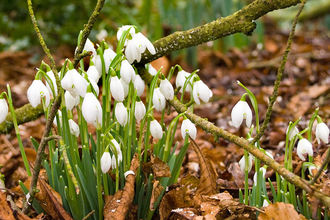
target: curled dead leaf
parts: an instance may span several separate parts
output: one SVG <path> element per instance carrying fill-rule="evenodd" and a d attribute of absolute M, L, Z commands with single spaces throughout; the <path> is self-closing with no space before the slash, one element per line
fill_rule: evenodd
<path fill-rule="evenodd" d="M 258 219 L 261 220 L 281 220 L 285 219 L 296 220 L 305 220 L 306 218 L 302 215 L 297 213 L 292 204 L 288 204 L 281 202 L 276 202 L 278 203 L 268 205 L 265 209 L 265 212 L 261 212 L 259 215 Z"/>

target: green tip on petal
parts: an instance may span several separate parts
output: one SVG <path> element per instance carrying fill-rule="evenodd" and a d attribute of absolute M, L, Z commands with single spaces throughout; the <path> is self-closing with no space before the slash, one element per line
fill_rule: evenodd
<path fill-rule="evenodd" d="M 92 86 L 90 82 L 87 87 L 86 93 L 92 93 Z"/>
<path fill-rule="evenodd" d="M 116 73 L 116 72 L 111 66 L 110 69 L 111 77 L 113 77 L 117 76 Z"/>

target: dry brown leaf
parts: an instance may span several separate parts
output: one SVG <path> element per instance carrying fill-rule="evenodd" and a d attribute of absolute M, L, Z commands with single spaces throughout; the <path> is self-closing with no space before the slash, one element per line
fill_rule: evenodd
<path fill-rule="evenodd" d="M 171 174 L 169 166 L 158 157 L 157 156 L 155 157 L 152 153 L 150 156 L 150 161 L 147 163 L 143 164 L 143 170 L 145 173 L 149 173 L 152 172 L 154 176 L 155 180 L 156 179 L 160 177 L 171 177 Z M 146 176 L 148 176 L 147 174 Z"/>
<path fill-rule="evenodd" d="M 288 219 L 293 220 L 305 220 L 306 218 L 302 215 L 298 215 L 292 204 L 288 204 L 281 202 L 276 202 L 278 203 L 268 205 L 265 209 L 265 212 L 261 212 L 259 215 L 258 219 L 261 220 L 284 220 Z"/>
<path fill-rule="evenodd" d="M 291 98 L 290 103 L 288 103 L 287 107 L 289 111 L 291 111 L 294 117 L 294 121 L 298 119 L 299 117 L 304 115 L 310 108 L 311 102 L 311 98 L 310 98 L 308 93 L 304 91 L 296 95 Z"/>
<path fill-rule="evenodd" d="M 0 192 L 0 219 L 13 220 L 15 220 L 15 218 L 10 207 L 9 206 L 6 199 L 6 193 L 5 193 L 1 191 Z"/>
<path fill-rule="evenodd" d="M 168 218 L 168 220 L 192 220 L 196 218 L 196 214 L 197 216 L 199 213 L 196 209 L 192 208 L 180 208 L 176 209 L 173 209 Z"/>
<path fill-rule="evenodd" d="M 160 185 L 158 180 L 155 180 L 153 184 L 153 188 L 151 197 L 150 202 L 150 210 L 154 211 L 155 210 L 154 207 L 154 202 L 156 202 L 158 198 L 164 189 L 164 187 Z"/>
<path fill-rule="evenodd" d="M 309 88 L 307 92 L 308 92 L 308 96 L 313 99 L 318 97 L 323 94 L 324 94 L 330 89 L 329 85 L 318 85 L 316 84 L 310 87 Z"/>
<path fill-rule="evenodd" d="M 56 198 L 54 191 L 48 184 L 43 181 L 44 180 L 39 179 L 39 182 L 41 190 L 42 197 L 45 199 L 41 200 L 44 202 L 41 204 L 44 209 L 48 211 L 46 212 L 51 215 L 54 219 L 58 219 L 69 220 L 73 219 L 70 214 L 66 212 L 61 203 L 58 202 L 58 198 Z"/>
<path fill-rule="evenodd" d="M 125 185 L 123 190 L 120 190 L 116 192 L 112 199 L 107 199 L 103 211 L 104 218 L 105 220 L 109 219 L 124 220 L 129 210 L 135 194 L 134 190 L 136 172 L 137 172 L 137 168 L 139 167 L 139 163 L 138 154 L 136 153 L 133 158 L 131 162 L 130 170 L 134 172 L 135 174 L 135 175 L 129 175 L 127 176 Z"/>

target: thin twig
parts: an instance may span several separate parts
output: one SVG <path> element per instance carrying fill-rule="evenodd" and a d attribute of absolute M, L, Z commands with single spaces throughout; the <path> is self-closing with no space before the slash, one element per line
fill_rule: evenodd
<path fill-rule="evenodd" d="M 272 94 L 269 100 L 268 108 L 267 108 L 265 120 L 264 120 L 259 132 L 253 139 L 251 142 L 253 144 L 259 140 L 263 135 L 265 131 L 268 126 L 272 112 L 273 106 L 277 98 L 278 92 L 278 91 L 283 73 L 285 68 L 285 65 L 287 61 L 288 54 L 290 51 L 290 49 L 295 32 L 296 25 L 298 21 L 298 18 L 302 11 L 307 0 L 303 0 L 301 4 L 294 20 L 290 34 L 287 42 L 286 49 L 283 54 L 281 64 L 278 70 L 276 80 L 274 84 L 274 89 Z"/>

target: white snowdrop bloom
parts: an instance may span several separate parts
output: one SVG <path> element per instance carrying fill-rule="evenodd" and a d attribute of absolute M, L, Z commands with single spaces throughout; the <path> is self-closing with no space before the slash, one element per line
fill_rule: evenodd
<path fill-rule="evenodd" d="M 290 141 L 293 140 L 293 139 L 299 132 L 298 128 L 296 126 L 292 129 L 291 130 L 289 134 L 288 133 L 289 126 L 288 129 L 287 127 L 286 134 L 289 135 L 289 139 Z"/>
<path fill-rule="evenodd" d="M 93 93 L 89 92 L 90 93 L 86 93 L 85 97 L 82 104 L 82 112 L 83 116 L 87 123 L 91 123 L 92 124 L 96 122 L 96 128 L 100 128 L 100 127 L 102 123 L 102 108 L 99 101 L 98 100 Z"/>
<path fill-rule="evenodd" d="M 87 85 L 88 85 L 86 80 L 84 79 L 82 75 L 80 75 L 76 69 L 72 69 L 67 71 L 61 82 L 61 86 L 66 90 L 70 92 L 73 97 L 76 97 L 77 94 L 82 97 L 84 98 L 86 93 Z"/>
<path fill-rule="evenodd" d="M 0 124 L 5 120 L 8 113 L 8 106 L 6 101 L 3 97 L 3 99 L 0 99 Z"/>
<path fill-rule="evenodd" d="M 316 127 L 316 133 L 315 131 L 317 141 L 319 145 L 321 143 L 321 139 L 325 144 L 328 144 L 329 142 L 328 137 L 329 139 L 329 129 L 327 125 L 324 122 L 318 123 Z"/>
<path fill-rule="evenodd" d="M 53 70 L 52 72 L 51 70 L 46 73 L 48 75 L 52 82 L 54 88 L 55 96 L 57 96 L 57 86 L 55 76 L 53 72 Z M 46 86 L 50 94 L 54 96 L 53 92 L 52 91 L 50 86 L 46 80 Z"/>
<path fill-rule="evenodd" d="M 38 106 L 41 102 L 41 100 L 44 96 L 45 98 L 45 104 L 47 108 L 50 102 L 50 95 L 48 90 L 41 80 L 34 80 L 30 86 L 27 91 L 27 97 L 30 103 L 34 108 Z"/>
<path fill-rule="evenodd" d="M 158 121 L 154 119 L 154 121 L 153 119 L 150 123 L 150 131 L 152 136 L 157 139 L 161 139 L 163 135 L 163 131 L 161 126 Z"/>
<path fill-rule="evenodd" d="M 118 102 L 116 105 L 115 110 L 115 114 L 116 118 L 120 125 L 125 126 L 127 122 L 128 116 L 126 107 L 124 106 L 122 102 Z"/>
<path fill-rule="evenodd" d="M 178 72 L 176 79 L 176 87 L 179 88 L 177 87 L 181 86 L 180 90 L 181 94 L 183 92 L 183 88 L 185 83 L 187 79 L 190 75 L 191 74 L 183 70 L 182 70 Z M 189 82 L 186 87 L 185 92 L 190 92 L 191 90 L 191 86 Z M 191 76 L 190 82 L 192 83 L 193 81 L 194 75 L 192 78 Z"/>
<path fill-rule="evenodd" d="M 68 110 L 72 110 L 73 108 L 74 107 L 78 105 L 80 101 L 80 97 L 79 96 L 73 97 L 69 91 L 65 91 L 65 104 Z"/>
<path fill-rule="evenodd" d="M 149 63 L 149 67 L 148 72 L 153 76 L 155 76 L 156 75 L 158 71 L 150 64 Z"/>
<path fill-rule="evenodd" d="M 164 78 L 166 79 L 161 80 L 160 86 L 160 90 L 167 100 L 173 100 L 174 96 L 174 90 L 172 85 L 168 80 L 168 79 Z"/>
<path fill-rule="evenodd" d="M 307 139 L 303 138 L 304 139 L 299 140 L 297 148 L 297 153 L 300 159 L 304 161 L 305 159 L 304 155 L 302 154 L 308 153 L 309 156 L 313 156 L 313 149 L 312 145 Z"/>
<path fill-rule="evenodd" d="M 116 101 L 121 102 L 123 101 L 125 97 L 124 96 L 124 90 L 123 86 L 120 81 L 118 77 L 116 76 L 112 77 L 111 76 L 110 84 L 110 88 L 111 94 Z"/>
<path fill-rule="evenodd" d="M 128 30 L 130 27 L 131 29 L 129 31 L 129 34 L 132 36 L 134 36 L 135 32 L 135 28 L 131 25 L 124 25 L 118 29 L 117 34 L 117 40 L 119 41 L 124 31 Z M 128 41 L 127 37 L 124 45 L 125 46 L 126 46 Z"/>
<path fill-rule="evenodd" d="M 146 109 L 144 103 L 141 101 L 137 101 L 135 105 L 135 117 L 138 122 L 140 122 L 142 120 L 146 113 Z"/>
<path fill-rule="evenodd" d="M 231 114 L 231 118 L 234 126 L 237 128 L 242 124 L 244 118 L 245 120 L 246 118 L 246 126 L 250 128 L 252 121 L 252 112 L 247 102 L 246 101 L 242 101 L 240 100 L 233 108 Z"/>
<path fill-rule="evenodd" d="M 97 70 L 101 78 L 102 74 L 102 61 L 100 55 L 97 55 L 92 58 L 92 59 Z"/>
<path fill-rule="evenodd" d="M 120 74 L 121 78 L 125 81 L 126 84 L 129 84 L 131 81 L 134 82 L 136 76 L 135 73 L 134 69 L 131 65 L 127 60 L 123 60 L 121 63 Z"/>
<path fill-rule="evenodd" d="M 311 170 L 316 169 L 318 172 L 318 168 L 314 165 L 310 165 L 309 167 L 308 165 L 308 169 L 311 176 L 313 176 L 313 171 Z"/>
<path fill-rule="evenodd" d="M 196 139 L 197 131 L 197 130 L 194 123 L 193 123 L 188 119 L 184 119 L 181 126 L 181 133 L 184 140 L 187 133 L 194 141 Z"/>
<path fill-rule="evenodd" d="M 265 198 L 263 202 L 263 207 L 267 207 L 269 204 L 267 200 Z"/>
<path fill-rule="evenodd" d="M 159 88 L 155 88 L 154 90 L 153 97 L 153 104 L 155 108 L 157 111 L 161 111 L 165 108 L 166 102 L 164 95 L 161 93 Z"/>
<path fill-rule="evenodd" d="M 59 118 L 60 124 L 62 127 L 62 114 L 60 110 L 58 110 L 58 116 L 56 114 L 56 116 L 53 121 L 53 122 L 57 127 L 57 117 L 60 117 Z"/>
<path fill-rule="evenodd" d="M 99 80 L 101 76 L 101 75 L 98 71 L 95 65 L 90 65 L 86 73 L 90 79 L 91 79 L 95 82 L 97 83 Z"/>
<path fill-rule="evenodd" d="M 84 46 L 83 51 L 92 51 L 94 57 L 95 55 L 96 57 L 97 52 L 96 54 L 96 51 L 94 47 L 94 44 L 91 42 L 89 38 L 87 38 Z"/>
<path fill-rule="evenodd" d="M 108 73 L 110 65 L 112 61 L 115 57 L 117 54 L 110 48 L 106 49 L 105 49 L 103 54 L 105 65 L 105 69 L 106 73 Z"/>
<path fill-rule="evenodd" d="M 140 76 L 141 75 L 136 75 L 135 78 L 134 83 L 134 87 L 137 91 L 137 95 L 140 96 L 143 94 L 145 87 L 145 83 Z"/>
<path fill-rule="evenodd" d="M 146 48 L 151 54 L 155 54 L 156 53 L 155 49 L 153 45 L 143 34 L 139 32 L 133 36 L 131 40 L 128 41 L 127 46 L 125 52 L 126 57 L 129 63 L 133 63 L 136 59 L 137 62 L 140 62 L 141 58 L 141 54 L 145 52 Z"/>
<path fill-rule="evenodd" d="M 259 174 L 260 175 L 262 175 L 262 178 L 265 178 L 266 170 L 264 167 L 261 167 L 259 171 L 260 171 Z M 257 183 L 257 173 L 255 173 L 253 178 L 254 184 L 255 186 Z"/>
<path fill-rule="evenodd" d="M 111 166 L 111 156 L 109 152 L 104 152 L 101 158 L 101 169 L 103 173 L 107 173 L 110 170 Z"/>
<path fill-rule="evenodd" d="M 88 77 L 88 79 L 90 82 L 97 96 L 99 95 L 99 88 L 96 82 L 92 79 Z"/>
<path fill-rule="evenodd" d="M 69 121 L 70 133 L 75 136 L 78 137 L 80 133 L 79 131 L 79 127 L 71 118 Z"/>
<path fill-rule="evenodd" d="M 244 156 L 240 159 L 239 164 L 240 168 L 242 172 L 245 172 L 245 156 Z M 252 167 L 253 156 L 252 158 L 249 154 L 248 159 L 248 172 L 250 172 Z"/>
<path fill-rule="evenodd" d="M 124 97 L 126 98 L 128 94 L 129 90 L 129 85 L 122 79 L 124 78 L 120 78 L 120 81 L 123 87 L 124 91 Z"/>
<path fill-rule="evenodd" d="M 117 167 L 116 162 L 117 160 L 118 164 L 122 161 L 122 152 L 120 146 L 116 140 L 114 139 L 113 139 L 110 141 L 114 144 L 116 152 L 113 152 L 114 153 L 112 157 L 112 168 L 115 169 Z M 117 159 L 116 161 L 115 153 L 117 154 Z"/>
<path fill-rule="evenodd" d="M 200 105 L 200 100 L 201 100 L 206 103 L 206 102 L 210 101 L 209 100 L 213 95 L 212 91 L 210 90 L 206 84 L 205 84 L 200 80 L 195 82 L 194 81 L 193 90 L 193 97 L 196 104 Z"/>

